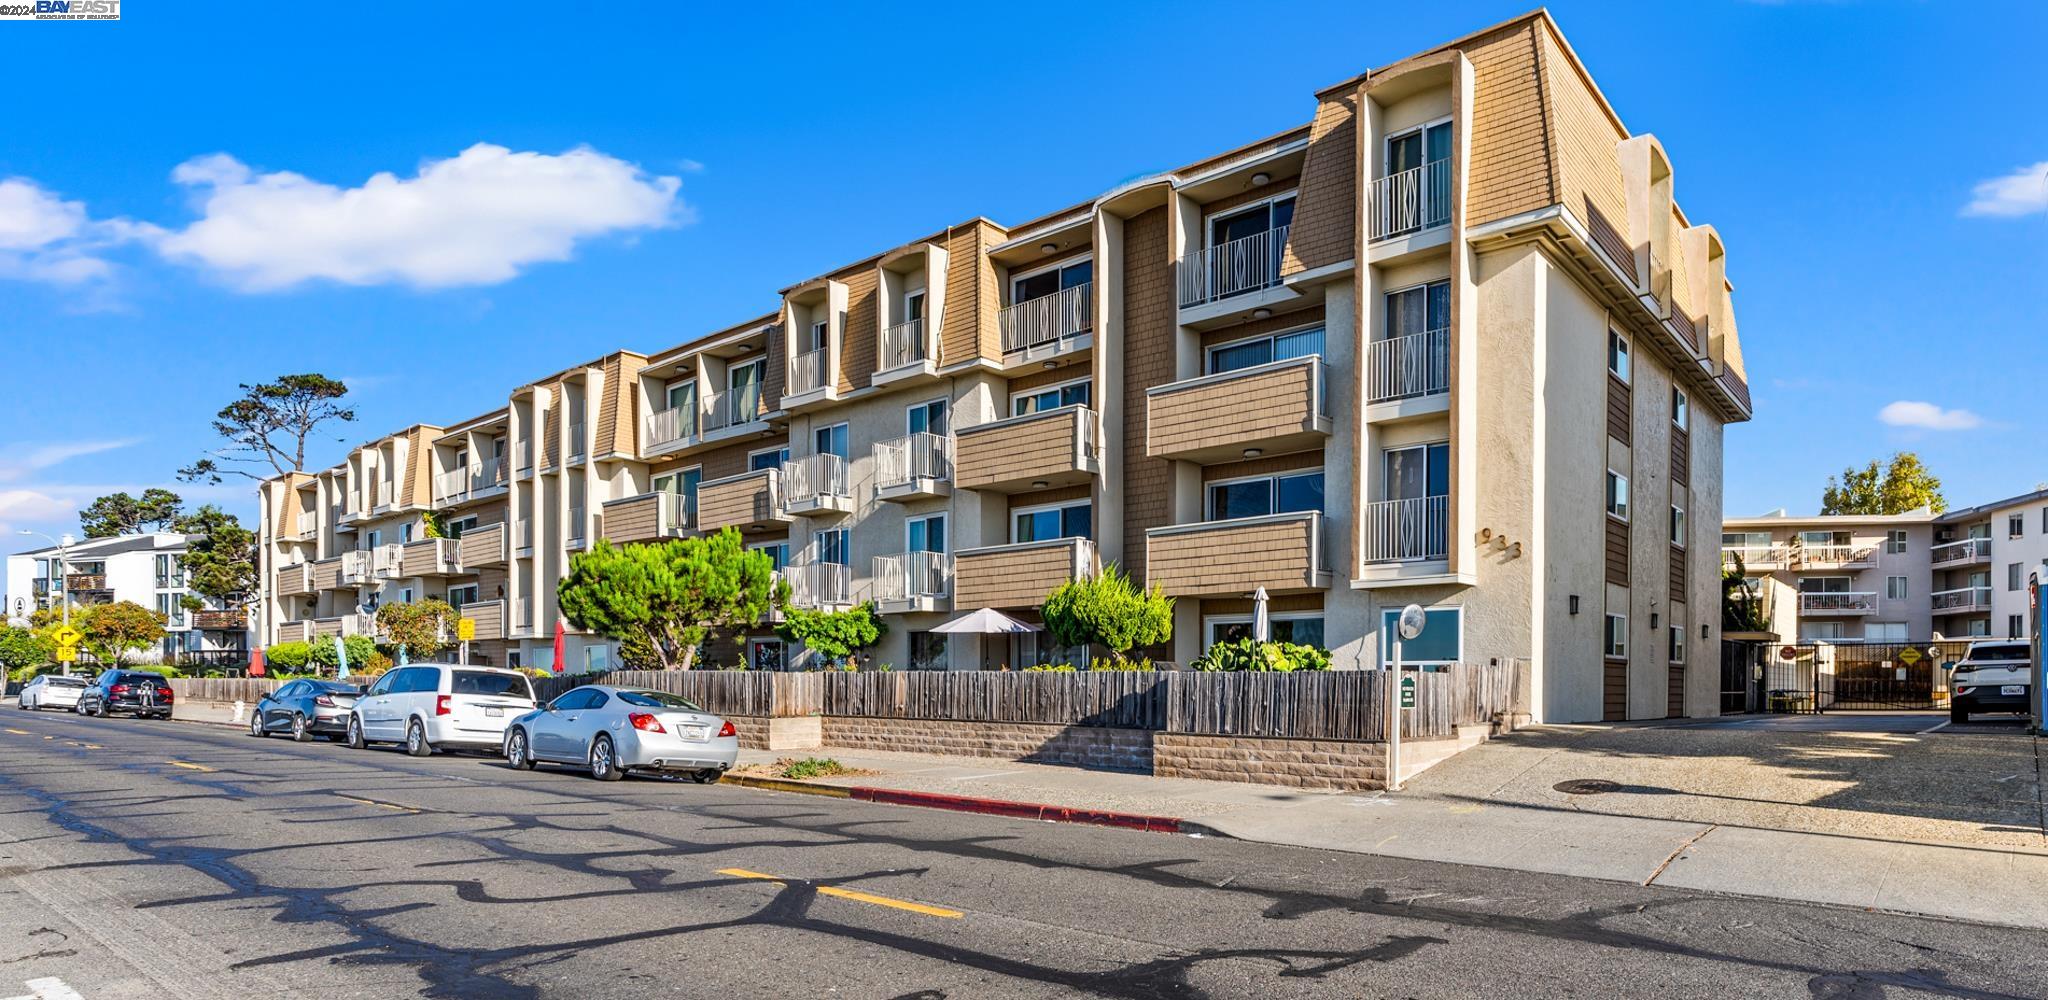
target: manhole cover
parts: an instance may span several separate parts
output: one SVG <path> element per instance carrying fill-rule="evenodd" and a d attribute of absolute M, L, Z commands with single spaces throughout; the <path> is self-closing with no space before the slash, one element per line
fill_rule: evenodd
<path fill-rule="evenodd" d="M 1573 795 L 1592 795 L 1619 791 L 1622 786 L 1614 781 L 1602 779 L 1574 779 L 1558 783 L 1553 786 L 1554 790 Z"/>

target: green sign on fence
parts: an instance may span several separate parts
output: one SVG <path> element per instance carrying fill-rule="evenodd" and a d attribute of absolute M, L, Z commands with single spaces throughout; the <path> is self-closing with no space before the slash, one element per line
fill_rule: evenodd
<path fill-rule="evenodd" d="M 1404 676 L 1401 681 L 1400 690 L 1400 708 L 1411 708 L 1415 707 L 1416 678 L 1412 676 Z"/>

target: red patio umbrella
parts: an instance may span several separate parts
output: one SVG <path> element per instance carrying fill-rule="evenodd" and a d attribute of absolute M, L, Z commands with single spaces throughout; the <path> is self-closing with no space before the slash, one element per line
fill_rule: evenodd
<path fill-rule="evenodd" d="M 555 629 L 553 647 L 553 671 L 559 674 L 564 672 L 565 650 L 565 627 L 563 621 L 558 618 Z"/>

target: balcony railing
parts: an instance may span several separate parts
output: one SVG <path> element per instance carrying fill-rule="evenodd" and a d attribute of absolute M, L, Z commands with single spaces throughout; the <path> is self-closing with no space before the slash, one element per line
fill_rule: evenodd
<path fill-rule="evenodd" d="M 1281 226 L 1184 255 L 1177 263 L 1179 306 L 1185 308 L 1267 288 L 1279 283 L 1282 254 L 1291 227 Z"/>
<path fill-rule="evenodd" d="M 875 444 L 874 449 L 877 488 L 884 489 L 914 484 L 921 480 L 946 481 L 952 478 L 953 439 L 949 436 L 921 432 Z"/>
<path fill-rule="evenodd" d="M 1782 565 L 1788 559 L 1788 548 L 1781 545 L 1724 545 L 1722 549 L 1723 561 L 1728 563 L 1734 557 L 1740 557 L 1745 570 Z"/>
<path fill-rule="evenodd" d="M 516 598 L 511 601 L 512 607 L 511 622 L 516 633 L 527 633 L 533 630 L 534 621 L 532 604 L 527 598 Z"/>
<path fill-rule="evenodd" d="M 784 578 L 791 584 L 791 602 L 799 607 L 818 608 L 847 605 L 851 603 L 851 574 L 849 566 L 835 563 L 815 563 L 786 567 L 783 571 Z"/>
<path fill-rule="evenodd" d="M 1448 329 L 1437 329 L 1374 341 L 1368 348 L 1367 371 L 1367 399 L 1371 404 L 1447 393 L 1449 385 L 1449 346 Z"/>
<path fill-rule="evenodd" d="M 949 553 L 916 551 L 874 557 L 873 576 L 874 598 L 879 602 L 916 602 L 926 600 L 940 600 L 950 597 L 952 591 L 953 559 Z"/>
<path fill-rule="evenodd" d="M 1873 592 L 1800 592 L 1800 614 L 1866 614 L 1876 612 L 1877 594 Z"/>
<path fill-rule="evenodd" d="M 1991 558 L 1990 538 L 1974 538 L 1934 546 L 1930 551 L 1931 563 L 1936 567 L 1985 561 Z"/>
<path fill-rule="evenodd" d="M 99 591 L 108 589 L 106 575 L 102 573 L 72 573 L 65 576 L 65 589 L 72 592 L 85 591 Z"/>
<path fill-rule="evenodd" d="M 919 318 L 888 327 L 883 331 L 881 347 L 882 351 L 881 369 L 885 371 L 908 365 L 926 359 L 924 326 L 923 319 Z"/>
<path fill-rule="evenodd" d="M 1988 610 L 1991 603 L 1991 588 L 1987 586 L 1974 586 L 1936 592 L 1931 595 L 1932 610 L 1938 613 L 1944 612 Z"/>
<path fill-rule="evenodd" d="M 381 578 L 395 578 L 402 575 L 403 565 L 403 547 L 397 543 L 380 545 L 372 550 L 374 575 Z"/>
<path fill-rule="evenodd" d="M 470 488 L 470 476 L 467 466 L 457 468 L 436 475 L 434 483 L 434 493 L 437 503 L 445 503 L 464 499 Z"/>
<path fill-rule="evenodd" d="M 759 386 L 747 386 L 713 394 L 707 397 L 702 424 L 705 434 L 759 419 L 762 398 Z"/>
<path fill-rule="evenodd" d="M 696 437 L 699 423 L 699 413 L 694 405 L 683 405 L 649 414 L 644 421 L 642 449 L 656 448 Z"/>
<path fill-rule="evenodd" d="M 568 507 L 568 519 L 567 536 L 570 547 L 575 547 L 581 544 L 587 536 L 586 508 L 579 506 Z"/>
<path fill-rule="evenodd" d="M 1001 310 L 999 320 L 1003 351 L 1007 353 L 1056 342 L 1093 330 L 1092 282 L 1085 282 L 1051 294 L 1012 305 Z"/>
<path fill-rule="evenodd" d="M 580 422 L 575 422 L 568 425 L 569 440 L 568 445 L 568 454 L 571 459 L 583 458 L 587 454 L 586 425 Z"/>
<path fill-rule="evenodd" d="M 1801 566 L 1843 566 L 1868 563 L 1874 561 L 1875 549 L 1871 546 L 1858 546 L 1851 544 L 1824 543 L 1820 544 L 1801 543 L 1795 551 L 1796 558 Z"/>
<path fill-rule="evenodd" d="M 339 582 L 344 585 L 357 585 L 366 583 L 371 579 L 373 553 L 368 550 L 352 550 L 341 553 Z"/>
<path fill-rule="evenodd" d="M 191 616 L 193 627 L 202 630 L 237 630 L 247 627 L 247 616 L 245 611 L 237 609 L 207 609 L 193 612 Z"/>
<path fill-rule="evenodd" d="M 824 389 L 829 349 L 821 347 L 792 357 L 789 363 L 789 392 L 795 394 Z"/>
<path fill-rule="evenodd" d="M 833 498 L 850 498 L 846 459 L 828 452 L 794 458 L 784 465 L 782 478 L 785 502 L 791 505 L 807 505 L 832 506 Z"/>
<path fill-rule="evenodd" d="M 514 520 L 514 548 L 519 549 L 530 549 L 533 545 L 533 520 L 529 517 Z"/>
<path fill-rule="evenodd" d="M 1369 213 L 1370 240 L 1376 241 L 1408 235 L 1448 224 L 1450 216 L 1451 196 L 1451 160 L 1444 159 L 1375 179 L 1371 186 Z"/>
<path fill-rule="evenodd" d="M 1366 560 L 1372 562 L 1387 562 L 1443 559 L 1447 557 L 1448 523 L 1448 496 L 1425 497 L 1371 502 L 1366 505 Z"/>

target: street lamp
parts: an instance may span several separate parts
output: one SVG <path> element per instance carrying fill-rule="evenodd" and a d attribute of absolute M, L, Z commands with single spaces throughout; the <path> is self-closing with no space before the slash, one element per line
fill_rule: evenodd
<path fill-rule="evenodd" d="M 20 529 L 19 534 L 26 536 L 40 537 L 49 541 L 57 548 L 59 553 L 57 578 L 56 583 L 60 592 L 63 625 L 68 629 L 70 622 L 70 604 L 68 582 L 66 578 L 68 569 L 68 549 L 74 542 L 73 536 L 68 533 L 55 537 L 28 529 Z M 63 664 L 62 673 L 67 676 L 71 674 L 70 663 Z"/>

